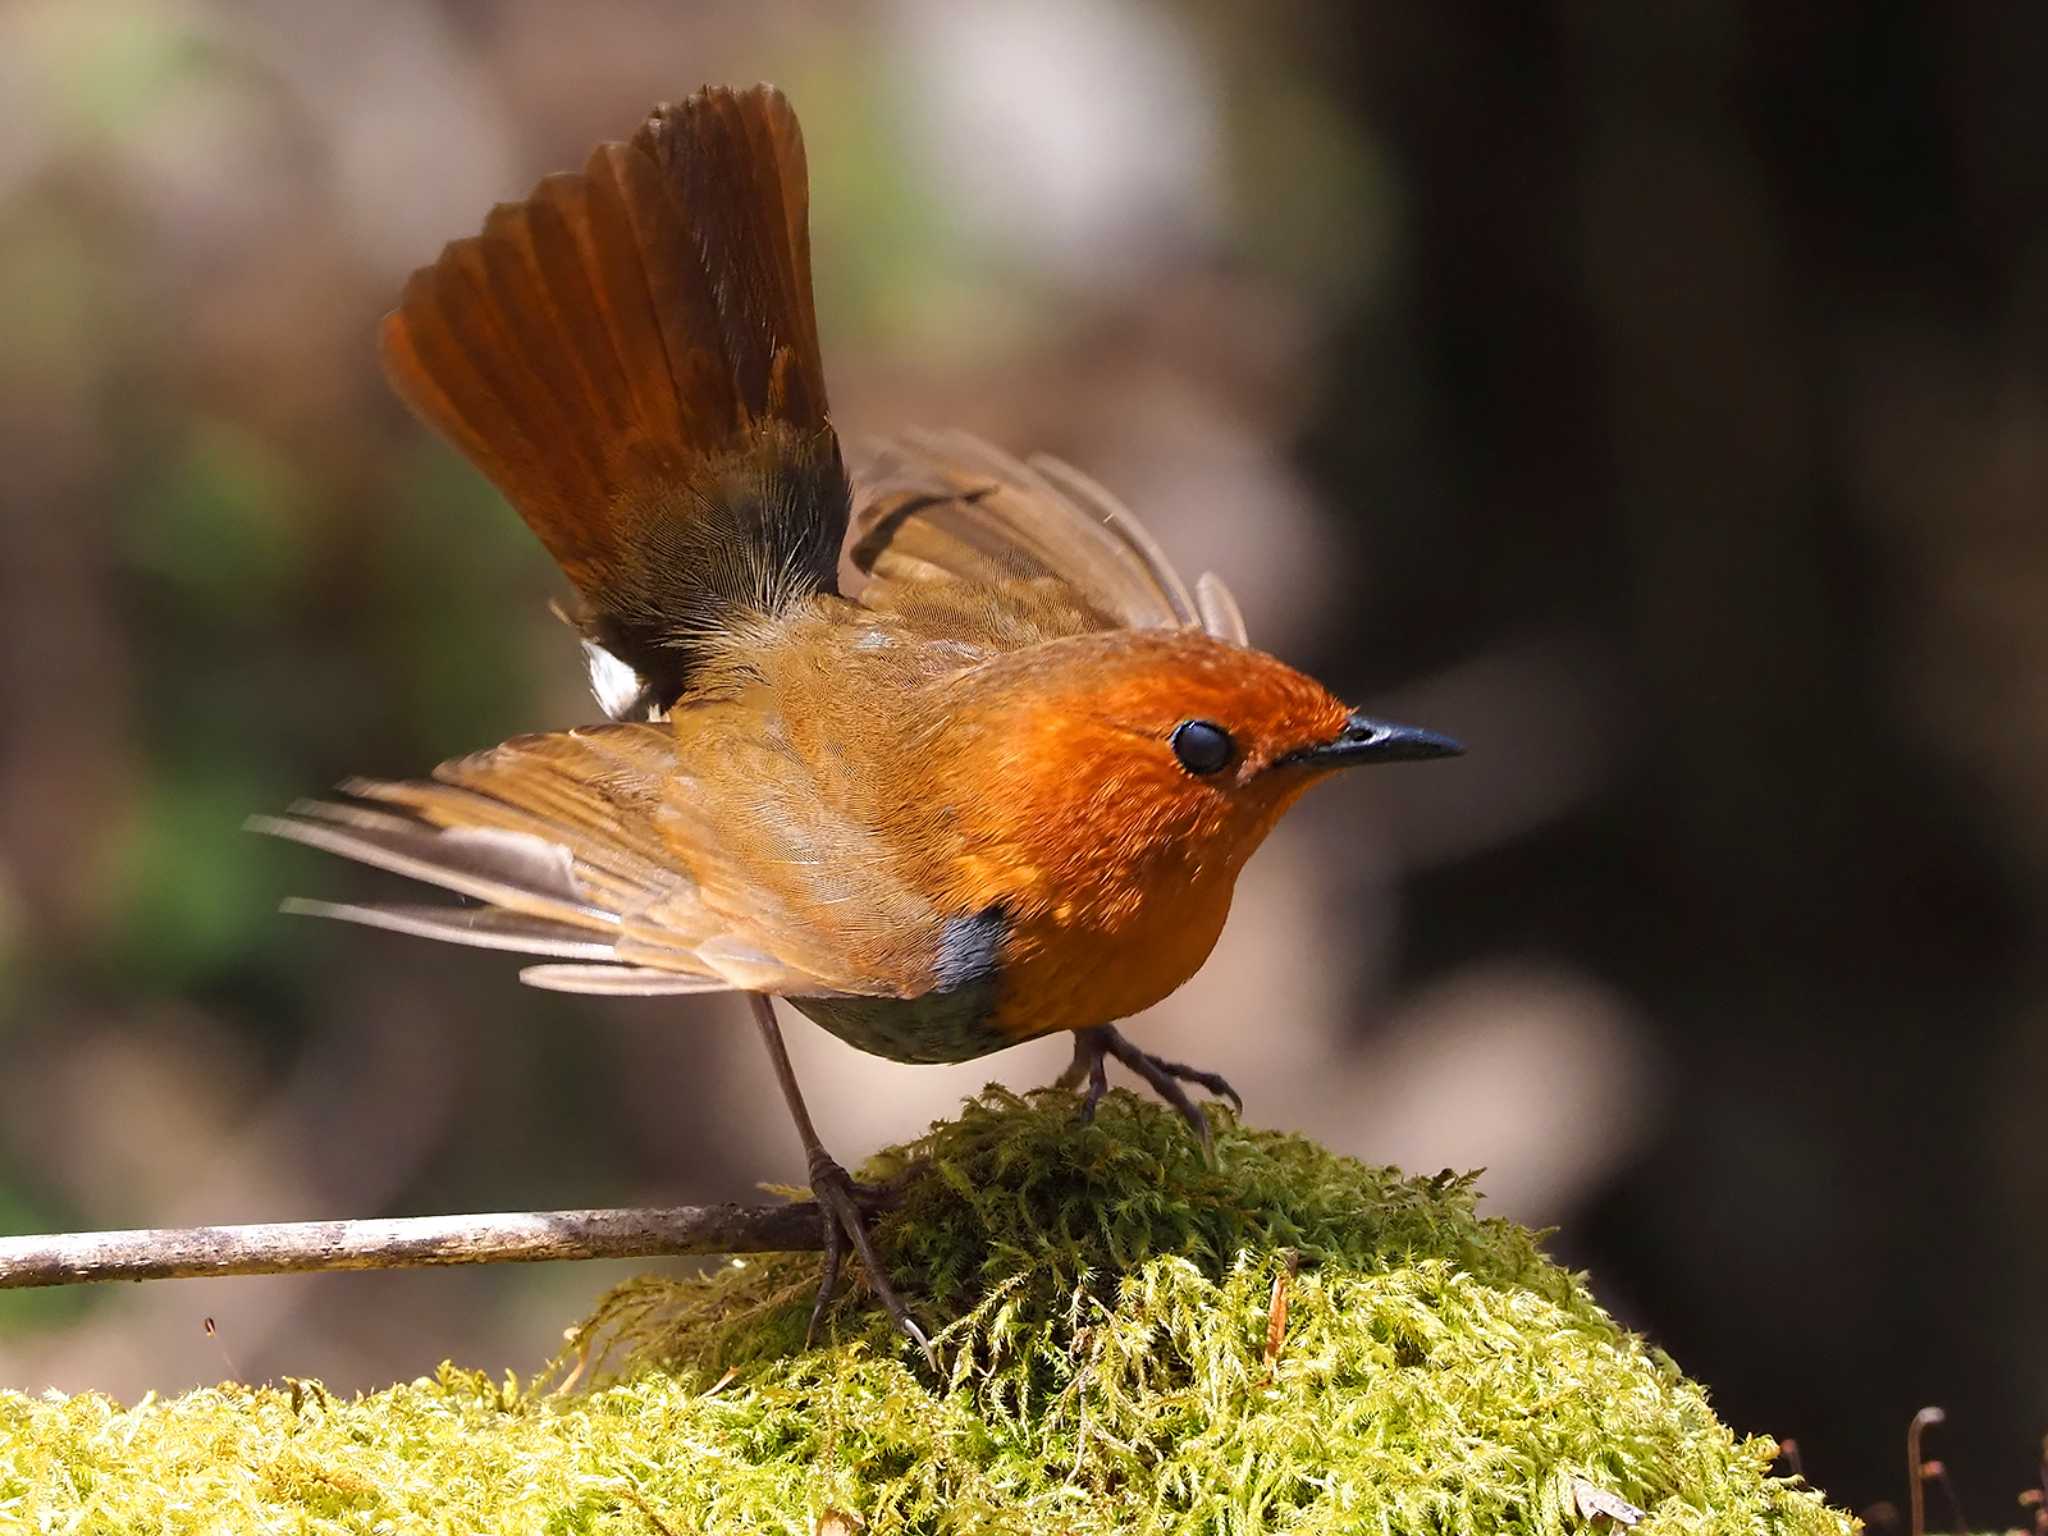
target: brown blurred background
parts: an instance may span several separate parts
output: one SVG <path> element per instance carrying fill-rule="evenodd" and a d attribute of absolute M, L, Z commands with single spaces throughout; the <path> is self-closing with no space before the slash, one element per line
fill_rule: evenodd
<path fill-rule="evenodd" d="M 802 1168 L 758 1048 L 729 1000 L 600 1003 L 523 991 L 504 958 L 279 917 L 280 896 L 371 890 L 377 877 L 241 833 L 241 820 L 355 771 L 401 776 L 514 732 L 591 718 L 572 644 L 544 608 L 559 578 L 510 512 L 387 396 L 370 338 L 405 273 L 504 199 L 701 82 L 776 79 L 797 100 L 811 143 L 819 304 L 837 413 L 848 438 L 947 423 L 1070 458 L 1130 500 L 1187 569 L 1226 572 L 1259 640 L 1363 703 L 1464 736 L 1470 757 L 1321 790 L 1252 865 L 1218 956 L 1137 1033 L 1237 1079 L 1256 1118 L 1418 1170 L 1484 1164 L 1495 1210 L 1563 1228 L 1554 1247 L 1714 1391 L 1736 1426 L 1799 1438 L 1811 1476 L 1854 1507 L 1901 1495 L 1904 1423 L 1927 1400 L 1950 1409 L 1937 1441 L 1978 1524 L 2006 1524 L 2048 1421 L 2048 963 L 2048 8 L 1992 5 L 1122 4 L 552 4 L 545 0 L 13 0 L 0 18 L 0 1231 L 735 1197 Z M 121 1393 L 291 1372 L 361 1387 L 460 1361 L 531 1368 L 621 1268 L 562 1266 L 0 1296 L 0 1383 Z M 849 1160 L 914 1133 L 988 1076 L 1032 1085 L 1063 1062 L 1055 1043 L 951 1071 L 876 1063 L 799 1023 L 792 1042 L 828 1142 Z"/>

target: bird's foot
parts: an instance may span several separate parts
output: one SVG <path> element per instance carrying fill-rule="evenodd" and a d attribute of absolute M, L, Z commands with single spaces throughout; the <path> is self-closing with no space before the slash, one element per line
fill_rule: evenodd
<path fill-rule="evenodd" d="M 804 1337 L 806 1349 L 814 1343 L 826 1308 L 836 1290 L 848 1245 L 860 1259 L 873 1291 L 899 1329 L 918 1346 L 935 1372 L 940 1369 L 936 1352 L 896 1290 L 867 1230 L 868 1212 L 889 1202 L 893 1191 L 857 1183 L 833 1158 L 814 1154 L 808 1171 L 813 1197 L 820 1208 L 824 1235 L 824 1261 L 820 1284 Z"/>
<path fill-rule="evenodd" d="M 1074 1033 L 1074 1052 L 1072 1060 L 1052 1085 L 1061 1090 L 1073 1089 L 1080 1086 L 1085 1076 L 1086 1082 L 1078 1118 L 1081 1125 L 1092 1123 L 1099 1103 L 1107 1089 L 1106 1061 L 1108 1050 L 1096 1037 L 1100 1032 L 1096 1030 L 1081 1030 Z"/>
<path fill-rule="evenodd" d="M 1180 1083 L 1192 1082 L 1215 1096 L 1229 1100 L 1235 1110 L 1242 1113 L 1242 1099 L 1222 1075 L 1166 1060 L 1140 1050 L 1111 1025 L 1075 1031 L 1074 1059 L 1056 1081 L 1056 1087 L 1072 1088 L 1087 1080 L 1080 1112 L 1081 1123 L 1090 1123 L 1107 1086 L 1105 1059 L 1112 1056 L 1147 1082 L 1158 1095 L 1182 1114 L 1201 1144 L 1206 1158 L 1213 1152 L 1211 1132 L 1205 1116 Z"/>

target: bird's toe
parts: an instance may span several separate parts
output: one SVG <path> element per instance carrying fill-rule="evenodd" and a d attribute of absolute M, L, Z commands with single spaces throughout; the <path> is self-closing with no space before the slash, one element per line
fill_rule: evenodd
<path fill-rule="evenodd" d="M 890 1189 L 858 1183 L 835 1160 L 815 1160 L 811 1170 L 811 1188 L 826 1224 L 825 1267 L 806 1337 L 807 1348 L 814 1339 L 826 1307 L 836 1286 L 845 1249 L 849 1245 L 860 1260 L 873 1292 L 898 1328 L 918 1347 L 935 1373 L 940 1367 L 934 1347 L 901 1298 L 868 1232 L 868 1211 L 888 1202 Z"/>

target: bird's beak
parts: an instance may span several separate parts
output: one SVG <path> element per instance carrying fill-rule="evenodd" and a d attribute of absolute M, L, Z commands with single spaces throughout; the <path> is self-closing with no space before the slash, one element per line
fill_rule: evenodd
<path fill-rule="evenodd" d="M 1375 719 L 1354 710 L 1336 739 L 1291 753 L 1282 761 L 1322 768 L 1333 768 L 1460 755 L 1465 749 L 1454 739 L 1422 728 Z"/>

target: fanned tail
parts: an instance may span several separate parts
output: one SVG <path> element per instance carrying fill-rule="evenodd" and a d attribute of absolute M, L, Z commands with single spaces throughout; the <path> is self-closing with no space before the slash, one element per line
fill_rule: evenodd
<path fill-rule="evenodd" d="M 682 692 L 703 639 L 751 611 L 772 613 L 813 592 L 832 590 L 851 497 L 828 407 L 811 293 L 805 156 L 797 120 L 780 91 L 761 85 L 746 91 L 712 88 L 655 111 L 631 142 L 600 145 L 581 172 L 546 177 L 526 200 L 496 207 L 480 235 L 452 242 L 434 264 L 415 273 L 383 330 L 383 356 L 394 388 L 504 492 L 578 590 L 585 635 L 633 669 L 643 686 L 621 711 L 658 712 Z"/>

